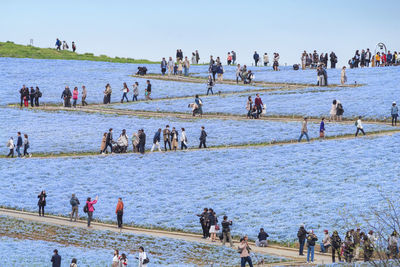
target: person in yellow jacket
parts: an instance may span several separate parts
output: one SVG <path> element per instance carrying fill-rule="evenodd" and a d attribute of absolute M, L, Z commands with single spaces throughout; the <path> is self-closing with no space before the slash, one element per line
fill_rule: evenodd
<path fill-rule="evenodd" d="M 378 52 L 375 57 L 375 66 L 378 66 L 376 67 L 380 66 L 380 62 L 381 58 L 380 53 Z"/>

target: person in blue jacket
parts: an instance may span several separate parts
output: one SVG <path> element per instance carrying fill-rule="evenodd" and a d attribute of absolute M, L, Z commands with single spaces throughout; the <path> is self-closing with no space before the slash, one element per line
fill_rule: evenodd
<path fill-rule="evenodd" d="M 159 151 L 160 152 L 161 152 L 160 143 L 160 138 L 162 129 L 160 127 L 157 132 L 155 134 L 153 138 L 153 145 L 151 149 L 151 152 L 153 152 L 155 147 L 157 146 Z"/>
<path fill-rule="evenodd" d="M 255 62 L 255 66 L 257 66 L 259 59 L 260 58 L 258 52 L 257 54 L 256 50 L 253 56 L 253 58 Z"/>
<path fill-rule="evenodd" d="M 18 132 L 17 135 L 18 135 L 17 142 L 16 150 L 19 158 L 20 157 L 21 157 L 20 147 L 21 148 L 23 144 L 22 135 L 21 137 L 21 132 Z"/>
<path fill-rule="evenodd" d="M 321 120 L 320 127 L 320 138 L 325 138 L 325 129 L 324 124 L 325 126 L 324 121 L 324 116 Z"/>

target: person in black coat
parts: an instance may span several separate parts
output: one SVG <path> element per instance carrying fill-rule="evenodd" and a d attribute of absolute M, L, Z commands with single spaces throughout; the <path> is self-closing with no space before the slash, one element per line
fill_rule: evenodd
<path fill-rule="evenodd" d="M 203 145 L 205 149 L 206 147 L 207 149 L 206 145 L 206 140 L 207 134 L 205 130 L 205 128 L 203 125 L 201 128 L 201 134 L 199 139 L 200 141 L 199 148 L 202 148 Z"/>
<path fill-rule="evenodd" d="M 52 265 L 52 267 L 61 267 L 61 257 L 62 256 L 58 255 L 58 250 L 56 249 L 53 251 L 54 253 L 51 259 Z"/>
<path fill-rule="evenodd" d="M 331 52 L 330 56 L 331 68 L 334 69 L 335 69 L 337 61 L 337 57 L 335 53 L 333 52 Z"/>
<path fill-rule="evenodd" d="M 39 88 L 40 87 L 36 86 L 35 95 L 35 106 L 38 107 L 39 105 L 39 98 L 42 97 L 42 93 Z"/>
<path fill-rule="evenodd" d="M 111 128 L 110 127 L 109 131 L 106 136 L 106 145 L 103 151 L 101 152 L 103 153 L 108 152 L 107 149 L 109 146 L 112 154 L 113 150 L 112 146 L 113 140 L 113 129 Z"/>
<path fill-rule="evenodd" d="M 47 196 L 45 190 L 43 190 L 38 196 L 39 215 L 40 216 L 44 216 L 44 208 L 46 205 L 46 198 Z"/>
<path fill-rule="evenodd" d="M 299 242 L 300 246 L 299 247 L 299 255 L 304 255 L 303 252 L 305 241 L 307 234 L 307 232 L 303 224 L 302 224 L 299 229 L 297 235 Z"/>
<path fill-rule="evenodd" d="M 23 105 L 25 90 L 26 88 L 24 84 L 23 87 L 19 90 L 20 96 L 20 107 L 24 106 Z"/>
<path fill-rule="evenodd" d="M 31 86 L 29 96 L 31 107 L 34 107 L 35 91 L 36 90 L 32 87 Z"/>
<path fill-rule="evenodd" d="M 145 134 L 143 129 L 141 129 L 139 135 L 139 152 L 142 154 L 146 153 L 145 152 L 145 146 L 146 138 L 146 134 Z"/>
<path fill-rule="evenodd" d="M 71 100 L 72 94 L 68 86 L 66 86 L 61 96 L 61 97 L 64 101 L 64 107 L 71 107 L 70 98 Z"/>

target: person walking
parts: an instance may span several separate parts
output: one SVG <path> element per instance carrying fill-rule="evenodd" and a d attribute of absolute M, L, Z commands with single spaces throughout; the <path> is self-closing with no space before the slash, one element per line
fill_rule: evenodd
<path fill-rule="evenodd" d="M 71 222 L 73 218 L 75 218 L 74 221 L 76 222 L 78 218 L 78 211 L 80 203 L 78 198 L 77 198 L 75 194 L 72 194 L 70 201 L 71 208 L 72 208 L 70 216 L 70 220 Z"/>
<path fill-rule="evenodd" d="M 24 149 L 23 154 L 24 158 L 26 156 L 32 157 L 32 154 L 28 152 L 29 147 L 30 149 L 30 144 L 28 139 L 28 135 L 26 134 L 24 134 Z"/>
<path fill-rule="evenodd" d="M 253 102 L 251 98 L 251 96 L 249 96 L 246 104 L 247 116 L 247 118 L 251 119 L 252 117 L 251 113 L 253 108 Z"/>
<path fill-rule="evenodd" d="M 38 202 L 39 212 L 39 216 L 43 216 L 44 218 L 44 208 L 46 205 L 46 199 L 47 195 L 45 191 L 46 190 L 42 190 L 38 196 Z"/>
<path fill-rule="evenodd" d="M 332 235 L 331 238 L 332 256 L 332 262 L 335 263 L 335 255 L 337 254 L 339 262 L 341 262 L 341 250 L 342 242 L 340 237 L 339 236 L 337 231 L 335 230 Z"/>
<path fill-rule="evenodd" d="M 100 154 L 104 154 L 104 151 L 106 147 L 107 133 L 104 133 L 102 139 L 101 143 Z"/>
<path fill-rule="evenodd" d="M 244 237 L 240 239 L 240 243 L 238 247 L 238 252 L 240 252 L 241 263 L 241 267 L 245 267 L 246 265 L 246 263 L 248 263 L 250 267 L 253 267 L 252 260 L 250 256 L 250 251 L 251 251 L 250 247 L 248 243 L 248 238 L 249 237 L 245 236 Z"/>
<path fill-rule="evenodd" d="M 131 141 L 132 139 L 133 152 L 135 153 L 139 152 L 138 146 L 139 142 L 139 130 L 138 132 L 134 132 L 132 136 L 132 137 Z"/>
<path fill-rule="evenodd" d="M 344 85 L 347 81 L 346 71 L 346 67 L 344 66 L 343 65 L 341 72 L 341 85 Z"/>
<path fill-rule="evenodd" d="M 60 40 L 57 38 L 56 40 L 55 47 L 56 45 L 56 50 L 60 51 L 61 49 L 61 44 L 62 44 Z"/>
<path fill-rule="evenodd" d="M 184 76 L 189 76 L 189 73 L 190 63 L 187 57 L 185 57 L 183 64 L 184 72 Z"/>
<path fill-rule="evenodd" d="M 208 208 L 204 208 L 203 212 L 202 213 L 197 215 L 199 218 L 200 216 L 200 223 L 202 227 L 203 237 L 201 238 L 205 239 L 209 237 L 209 233 L 207 223 L 208 225 Z"/>
<path fill-rule="evenodd" d="M 304 255 L 303 252 L 306 238 L 307 234 L 307 230 L 306 232 L 304 224 L 301 224 L 299 229 L 297 235 L 299 242 L 299 255 L 302 256 Z"/>
<path fill-rule="evenodd" d="M 208 148 L 206 146 L 206 140 L 207 134 L 205 130 L 205 128 L 203 125 L 201 128 L 201 134 L 199 139 L 200 141 L 199 148 L 202 148 L 202 145 L 204 148 Z"/>
<path fill-rule="evenodd" d="M 214 81 L 211 75 L 208 76 L 207 89 L 207 94 L 208 96 L 210 91 L 213 96 L 213 91 Z"/>
<path fill-rule="evenodd" d="M 362 121 L 361 120 L 362 116 L 359 116 L 357 122 L 356 120 L 355 125 L 357 128 L 355 135 L 355 137 L 357 137 L 360 130 L 363 134 L 364 135 L 366 135 L 363 129 Z"/>
<path fill-rule="evenodd" d="M 172 149 L 176 152 L 178 145 L 178 138 L 179 134 L 177 130 L 173 126 L 171 133 L 171 141 Z"/>
<path fill-rule="evenodd" d="M 256 242 L 256 246 L 259 247 L 267 247 L 268 245 L 267 239 L 269 236 L 264 230 L 263 228 L 260 228 L 260 231 L 257 238 Z"/>
<path fill-rule="evenodd" d="M 181 134 L 180 138 L 181 144 L 181 150 L 186 149 L 188 149 L 187 144 L 187 138 L 185 128 L 181 128 Z"/>
<path fill-rule="evenodd" d="M 115 249 L 114 252 L 114 253 L 112 261 L 112 266 L 110 267 L 120 267 L 119 264 L 119 259 L 120 255 L 119 254 L 119 250 Z"/>
<path fill-rule="evenodd" d="M 145 94 L 146 100 L 152 100 L 152 98 L 150 97 L 152 90 L 152 86 L 149 79 L 148 81 L 147 79 L 147 86 Z"/>
<path fill-rule="evenodd" d="M 233 247 L 233 243 L 230 231 L 230 226 L 232 226 L 232 220 L 228 221 L 228 217 L 226 215 L 223 217 L 223 221 L 221 223 L 222 227 L 223 241 L 223 245 L 225 246 L 226 241 L 229 241 L 231 247 Z"/>
<path fill-rule="evenodd" d="M 320 245 L 321 250 L 319 251 L 322 253 L 323 253 L 327 252 L 329 247 L 331 246 L 331 238 L 330 238 L 328 230 L 324 230 L 324 237 Z"/>
<path fill-rule="evenodd" d="M 391 109 L 392 125 L 392 126 L 396 126 L 397 124 L 398 112 L 398 108 L 395 101 L 394 103 L 393 101 Z"/>
<path fill-rule="evenodd" d="M 61 97 L 64 101 L 64 107 L 71 107 L 70 98 L 71 100 L 72 95 L 70 90 L 68 86 L 66 86 L 61 96 Z"/>
<path fill-rule="evenodd" d="M 122 231 L 123 220 L 123 216 L 124 204 L 121 197 L 120 198 L 119 196 L 118 201 L 116 208 L 117 222 L 119 230 Z"/>
<path fill-rule="evenodd" d="M 88 103 L 86 101 L 87 95 L 87 91 L 85 85 L 83 85 L 82 88 L 82 97 L 81 95 L 82 106 L 85 106 L 86 105 L 87 107 Z"/>
<path fill-rule="evenodd" d="M 241 75 L 242 71 L 241 65 L 239 64 L 238 63 L 236 70 L 236 74 L 235 72 L 236 76 L 236 83 L 237 85 L 239 81 L 239 77 L 242 81 L 243 80 Z"/>
<path fill-rule="evenodd" d="M 173 71 L 175 63 L 173 59 L 171 58 L 173 57 L 169 57 L 168 66 L 168 76 L 172 76 L 170 75 L 173 74 L 174 71 Z"/>
<path fill-rule="evenodd" d="M 123 93 L 121 100 L 121 102 L 122 104 L 125 98 L 128 103 L 129 101 L 127 95 L 129 93 L 129 89 L 126 83 L 124 81 L 123 85 L 123 89 L 120 89 L 124 92 Z"/>
<path fill-rule="evenodd" d="M 203 114 L 203 108 L 202 110 L 203 104 L 202 98 L 201 100 L 198 95 L 195 95 L 195 102 L 198 107 L 198 112 L 201 118 Z"/>
<path fill-rule="evenodd" d="M 258 53 L 255 51 L 253 57 L 255 64 L 256 68 L 260 57 Z"/>
<path fill-rule="evenodd" d="M 160 127 L 156 132 L 153 138 L 153 144 L 151 150 L 152 153 L 157 145 L 159 152 L 161 152 L 160 141 L 161 131 L 162 131 Z"/>
<path fill-rule="evenodd" d="M 52 267 L 61 267 L 61 260 L 62 260 L 60 255 L 58 254 L 58 250 L 56 249 L 52 252 L 54 253 L 51 259 L 52 265 Z"/>
<path fill-rule="evenodd" d="M 111 103 L 111 99 L 112 89 L 109 83 L 108 83 L 105 88 L 104 94 L 104 98 L 103 103 L 105 104 L 109 104 Z"/>
<path fill-rule="evenodd" d="M 76 108 L 76 106 L 78 98 L 79 92 L 78 93 L 78 88 L 76 87 L 74 87 L 72 99 L 73 99 L 73 107 Z"/>
<path fill-rule="evenodd" d="M 139 151 L 142 155 L 143 153 L 144 155 L 145 151 L 146 135 L 143 128 L 142 130 L 141 128 L 139 135 Z"/>
<path fill-rule="evenodd" d="M 143 247 L 141 245 L 139 248 L 139 258 L 138 256 L 139 263 L 139 267 L 146 267 L 149 262 L 149 260 L 145 251 Z"/>
<path fill-rule="evenodd" d="M 7 145 L 6 145 L 9 150 L 9 154 L 8 152 L 7 157 L 10 157 L 10 155 L 13 159 L 14 155 L 14 142 L 13 137 L 10 137 L 9 141 L 8 139 Z"/>
<path fill-rule="evenodd" d="M 136 101 L 134 100 L 138 101 L 138 98 L 137 98 L 139 94 L 139 87 L 138 89 L 139 84 L 140 83 L 136 82 L 135 83 L 133 86 L 133 96 L 132 101 Z"/>
<path fill-rule="evenodd" d="M 257 92 L 256 97 L 254 101 L 255 106 L 257 110 L 257 120 L 262 112 L 263 108 L 263 103 L 258 93 Z"/>
<path fill-rule="evenodd" d="M 217 80 L 220 82 L 224 81 L 223 80 L 223 75 L 224 71 L 223 67 L 221 63 L 218 63 L 217 66 L 217 71 L 216 69 L 217 75 Z"/>
<path fill-rule="evenodd" d="M 301 134 L 298 140 L 299 143 L 304 135 L 305 137 L 306 135 L 307 142 L 311 141 L 310 140 L 308 135 L 308 131 L 307 126 L 308 119 L 309 118 L 305 117 L 302 123 Z"/>
<path fill-rule="evenodd" d="M 163 131 L 164 148 L 166 152 L 167 150 L 167 144 L 168 144 L 170 151 L 171 149 L 171 133 L 169 129 L 169 125 L 166 125 L 166 127 Z"/>
<path fill-rule="evenodd" d="M 314 252 L 315 244 L 318 239 L 314 233 L 314 232 L 315 231 L 311 230 L 308 235 L 307 238 L 307 263 L 314 262 Z"/>
<path fill-rule="evenodd" d="M 91 225 L 90 225 L 93 218 L 93 214 L 94 210 L 95 210 L 93 205 L 97 203 L 98 199 L 98 196 L 96 196 L 95 200 L 92 201 L 90 197 L 88 197 L 86 203 L 86 208 L 85 206 L 84 211 L 86 210 L 88 215 L 87 221 L 87 225 L 90 229 Z"/>
<path fill-rule="evenodd" d="M 114 142 L 113 139 L 113 129 L 111 128 L 110 127 L 109 131 L 106 136 L 106 143 L 105 147 L 102 152 L 103 153 L 108 153 L 108 152 L 107 148 L 110 147 L 110 153 L 113 153 L 112 143 Z"/>
<path fill-rule="evenodd" d="M 165 58 L 163 56 L 161 63 L 161 70 L 162 76 L 164 76 L 166 72 L 167 66 L 168 64 Z"/>
<path fill-rule="evenodd" d="M 20 149 L 23 144 L 23 141 L 21 136 L 21 132 L 18 132 L 17 135 L 17 144 L 16 148 L 17 156 L 20 157 L 21 157 L 21 154 Z"/>
<path fill-rule="evenodd" d="M 320 138 L 325 138 L 325 127 L 324 127 L 325 125 L 324 120 L 324 116 L 321 120 L 320 124 L 319 135 Z"/>

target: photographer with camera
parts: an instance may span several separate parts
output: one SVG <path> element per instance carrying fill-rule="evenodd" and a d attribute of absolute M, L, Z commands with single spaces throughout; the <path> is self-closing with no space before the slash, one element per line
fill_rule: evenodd
<path fill-rule="evenodd" d="M 222 225 L 223 245 L 225 246 L 226 241 L 228 240 L 230 244 L 231 247 L 233 247 L 233 243 L 230 231 L 230 227 L 232 224 L 232 220 L 228 221 L 228 217 L 225 215 L 223 218 Z"/>

